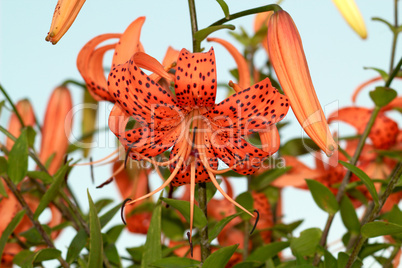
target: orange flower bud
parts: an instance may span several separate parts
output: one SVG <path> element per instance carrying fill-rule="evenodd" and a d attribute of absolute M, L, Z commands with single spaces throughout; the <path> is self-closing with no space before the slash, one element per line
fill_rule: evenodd
<path fill-rule="evenodd" d="M 16 104 L 16 108 L 22 119 L 22 120 L 26 126 L 34 126 L 35 122 L 35 118 L 33 109 L 29 101 L 25 99 L 20 101 Z M 16 114 L 12 113 L 10 117 L 9 125 L 8 130 L 13 136 L 17 137 L 20 135 L 21 131 L 21 125 L 19 120 Z M 6 143 L 6 147 L 9 151 L 13 147 L 14 141 L 8 138 L 7 139 Z"/>
<path fill-rule="evenodd" d="M 72 109 L 72 100 L 68 88 L 64 87 L 58 87 L 53 92 L 48 103 L 42 130 L 42 140 L 40 152 L 40 158 L 43 163 L 45 163 L 52 157 L 48 170 L 50 174 L 54 174 L 62 164 L 64 156 L 67 151 L 68 145 L 68 138 L 71 132 L 72 124 L 72 114 L 68 112 Z"/>
<path fill-rule="evenodd" d="M 46 36 L 45 40 L 51 42 L 54 46 L 68 30 L 74 21 L 80 10 L 85 2 L 85 0 L 59 0 L 56 6 L 53 17 L 50 29 L 47 36 Z"/>
<path fill-rule="evenodd" d="M 331 135 L 328 125 L 314 89 L 308 67 L 299 33 L 290 15 L 282 10 L 274 13 L 269 21 L 268 30 L 268 51 L 270 59 L 285 94 L 289 99 L 292 109 L 302 127 L 308 135 L 327 155 L 331 155 L 337 146 Z"/>

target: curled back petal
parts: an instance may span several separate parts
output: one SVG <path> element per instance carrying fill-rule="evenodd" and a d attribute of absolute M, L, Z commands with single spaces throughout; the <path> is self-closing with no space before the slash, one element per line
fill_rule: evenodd
<path fill-rule="evenodd" d="M 266 152 L 270 154 L 272 154 L 278 151 L 280 146 L 280 138 L 278 130 L 276 126 L 272 125 L 262 131 L 258 132 L 260 136 L 261 144 L 261 149 Z"/>
<path fill-rule="evenodd" d="M 122 64 L 129 60 L 135 52 L 143 51 L 140 41 L 140 36 L 142 27 L 145 21 L 145 17 L 139 17 L 129 25 L 125 31 L 121 36 L 119 41 L 116 46 L 114 54 L 112 61 L 112 67 Z"/>
<path fill-rule="evenodd" d="M 70 135 L 72 127 L 72 100 L 70 92 L 67 87 L 58 87 L 53 92 L 49 100 L 42 129 L 42 139 L 39 157 L 44 164 L 52 156 L 52 160 L 49 166 L 48 170 L 50 174 L 54 174 L 56 172 L 63 162 L 64 156 L 67 151 L 69 143 L 68 139 Z"/>
<path fill-rule="evenodd" d="M 132 116 L 135 120 L 144 125 L 156 130 L 165 130 L 176 126 L 183 120 L 185 113 L 177 104 L 170 91 L 162 87 L 154 81 L 137 66 L 135 53 L 128 62 L 117 66 L 111 70 L 108 80 L 108 88 L 110 93 L 117 103 L 122 107 L 126 114 Z"/>
<path fill-rule="evenodd" d="M 78 55 L 77 60 L 77 67 L 80 73 L 84 79 L 88 88 L 88 90 L 94 99 L 98 101 L 103 100 L 114 101 L 107 90 L 107 85 L 102 63 L 105 52 L 115 47 L 115 45 L 107 45 L 97 49 L 95 48 L 101 43 L 109 39 L 118 38 L 122 35 L 120 34 L 105 34 L 96 37 L 89 41 L 81 50 Z"/>
<path fill-rule="evenodd" d="M 222 39 L 218 38 L 207 38 L 207 41 L 212 42 L 216 42 L 220 44 L 225 47 L 232 56 L 234 59 L 237 65 L 239 75 L 239 79 L 238 84 L 242 89 L 248 88 L 250 85 L 250 72 L 249 67 L 246 60 L 243 56 L 233 45 L 226 41 Z"/>
<path fill-rule="evenodd" d="M 177 63 L 178 58 L 180 53 L 181 52 L 177 50 L 172 48 L 170 45 L 167 50 L 163 60 L 162 63 L 163 66 L 169 66 L 173 64 L 173 63 Z"/>
<path fill-rule="evenodd" d="M 227 128 L 240 134 L 245 135 L 265 129 L 269 126 L 278 122 L 284 118 L 288 111 L 289 106 L 287 97 L 281 94 L 271 85 L 270 80 L 267 78 L 262 81 L 248 88 L 234 94 L 214 106 L 207 112 L 204 115 L 210 119 L 215 128 Z"/>
<path fill-rule="evenodd" d="M 192 110 L 195 106 L 202 107 L 212 107 L 215 103 L 217 83 L 216 78 L 216 68 L 214 51 L 212 47 L 209 52 L 203 53 L 191 53 L 185 49 L 181 50 L 177 63 L 175 77 L 175 91 L 179 106 L 188 107 Z"/>
<path fill-rule="evenodd" d="M 374 147 L 378 149 L 387 149 L 394 145 L 395 143 L 398 132 L 399 132 L 397 123 L 384 115 L 382 112 L 377 117 L 377 118 L 369 134 L 369 138 L 370 138 Z M 363 133 L 368 122 L 371 116 L 372 110 L 367 108 L 359 107 L 346 107 L 337 111 L 338 115 L 335 117 L 330 117 L 329 122 L 336 121 L 341 121 L 351 125 L 356 129 L 359 134 Z"/>

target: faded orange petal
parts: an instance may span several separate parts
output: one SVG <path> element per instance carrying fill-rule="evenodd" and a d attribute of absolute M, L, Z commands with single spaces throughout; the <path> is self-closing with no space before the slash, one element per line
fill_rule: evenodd
<path fill-rule="evenodd" d="M 62 165 L 64 156 L 67 151 L 68 145 L 68 138 L 71 132 L 72 124 L 72 100 L 68 88 L 64 87 L 58 87 L 53 92 L 49 100 L 45 115 L 42 131 L 42 139 L 40 153 L 39 157 L 44 164 L 51 157 L 53 157 L 48 169 L 50 174 L 54 174 L 59 168 Z"/>
<path fill-rule="evenodd" d="M 319 170 L 315 170 L 310 168 L 301 162 L 295 157 L 291 156 L 282 156 L 286 162 L 286 166 L 293 167 L 289 171 L 272 182 L 273 186 L 281 188 L 289 186 L 304 188 L 306 187 L 305 179 L 314 179 L 322 175 L 324 173 Z"/>
<path fill-rule="evenodd" d="M 207 38 L 207 41 L 212 42 L 216 42 L 220 44 L 225 47 L 232 56 L 234 59 L 237 65 L 239 77 L 238 85 L 243 89 L 250 87 L 251 83 L 250 76 L 250 72 L 247 61 L 246 60 L 240 52 L 230 43 L 222 39 L 218 38 Z"/>
<path fill-rule="evenodd" d="M 16 104 L 16 108 L 21 117 L 23 122 L 24 122 L 25 126 L 34 126 L 36 121 L 33 109 L 29 101 L 25 99 L 20 101 Z M 14 137 L 18 137 L 20 135 L 21 131 L 21 125 L 19 120 L 16 114 L 12 113 L 10 117 L 8 130 Z M 8 138 L 7 138 L 6 142 L 6 146 L 7 150 L 11 150 L 12 146 L 13 148 L 14 141 Z"/>
<path fill-rule="evenodd" d="M 387 149 L 395 144 L 397 135 L 399 131 L 397 123 L 384 115 L 382 112 L 377 117 L 375 122 L 370 132 L 369 137 L 373 143 L 374 147 L 381 149 Z M 368 122 L 371 116 L 372 110 L 367 108 L 359 107 L 347 107 L 343 108 L 336 112 L 338 116 L 330 116 L 329 122 L 336 121 L 341 121 L 347 123 L 351 125 L 356 129 L 359 134 L 363 133 Z"/>
<path fill-rule="evenodd" d="M 56 6 L 53 17 L 50 29 L 48 34 L 45 39 L 55 45 L 62 37 L 68 30 L 74 21 L 83 5 L 85 2 L 85 0 L 59 0 Z"/>
<path fill-rule="evenodd" d="M 336 150 L 337 146 L 331 134 L 322 109 L 314 89 L 309 71 L 300 36 L 298 31 L 290 15 L 282 10 L 274 13 L 269 21 L 268 30 L 268 46 L 269 56 L 280 83 L 286 95 L 289 99 L 292 108 L 300 124 L 311 139 L 329 156 Z"/>

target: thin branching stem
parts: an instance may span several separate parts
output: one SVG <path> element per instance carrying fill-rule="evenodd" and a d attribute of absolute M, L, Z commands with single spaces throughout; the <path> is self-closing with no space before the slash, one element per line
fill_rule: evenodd
<path fill-rule="evenodd" d="M 22 118 L 13 102 L 6 91 L 5 90 L 1 85 L 0 83 L 0 90 L 4 95 L 9 103 L 12 107 L 12 108 L 18 119 L 22 127 L 25 127 L 25 125 Z"/>

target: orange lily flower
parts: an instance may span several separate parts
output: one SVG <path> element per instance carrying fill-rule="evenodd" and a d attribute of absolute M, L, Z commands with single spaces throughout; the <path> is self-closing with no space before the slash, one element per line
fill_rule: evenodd
<path fill-rule="evenodd" d="M 289 99 L 291 107 L 297 118 L 300 124 L 311 139 L 329 156 L 336 150 L 337 146 L 330 133 L 327 122 L 313 86 L 307 63 L 299 33 L 290 15 L 282 10 L 273 14 L 270 19 L 268 27 L 268 50 L 270 59 L 285 94 Z"/>
<path fill-rule="evenodd" d="M 25 126 L 34 126 L 36 121 L 33 109 L 29 101 L 25 99 L 20 101 L 16 104 L 16 108 L 21 117 L 23 122 L 24 122 Z M 20 135 L 21 131 L 21 124 L 15 113 L 12 113 L 10 117 L 8 130 L 14 137 L 18 137 Z M 6 146 L 7 150 L 11 150 L 13 146 L 14 142 L 14 141 L 8 138 L 7 138 L 6 142 Z"/>
<path fill-rule="evenodd" d="M 367 32 L 363 18 L 354 0 L 333 0 L 333 2 L 340 12 L 341 14 L 352 29 L 363 39 L 367 38 Z"/>
<path fill-rule="evenodd" d="M 58 0 L 54 13 L 50 29 L 45 39 L 45 40 L 51 42 L 54 46 L 68 30 L 74 21 L 86 0 Z"/>
<path fill-rule="evenodd" d="M 372 84 L 379 81 L 383 81 L 383 79 L 381 76 L 377 76 L 377 77 L 372 78 L 359 85 L 355 90 L 352 96 L 352 102 L 355 103 L 358 95 L 363 89 Z M 398 102 L 400 108 L 401 106 L 402 108 L 402 98 L 400 97 L 395 99 L 388 105 L 389 105 L 393 102 Z M 394 78 L 398 79 L 402 79 L 402 77 L 395 76 L 397 77 Z"/>
<path fill-rule="evenodd" d="M 243 136 L 263 130 L 284 118 L 288 109 L 287 98 L 279 93 L 270 83 L 268 78 L 231 96 L 219 104 L 215 104 L 216 88 L 216 69 L 213 49 L 206 53 L 191 53 L 183 49 L 178 56 L 174 81 L 175 96 L 168 88 L 161 87 L 157 81 L 162 77 L 171 82 L 171 76 L 159 62 L 139 50 L 141 46 L 138 40 L 133 48 L 138 51 L 133 55 L 132 44 L 128 45 L 124 33 L 115 49 L 114 67 L 108 77 L 108 96 L 102 93 L 103 99 L 115 102 L 109 118 L 109 127 L 126 149 L 129 156 L 135 160 L 145 160 L 159 166 L 170 166 L 171 176 L 157 189 L 127 204 L 131 204 L 148 197 L 159 191 L 168 185 L 177 186 L 190 183 L 191 187 L 190 202 L 190 233 L 192 233 L 192 219 L 195 183 L 212 181 L 219 191 L 231 202 L 245 210 L 224 192 L 216 181 L 215 174 L 223 173 L 230 169 L 242 174 L 251 174 L 258 170 L 260 162 L 272 152 L 267 152 L 253 146 L 244 140 Z M 94 53 L 94 39 L 81 50 L 77 65 L 87 66 L 91 60 L 81 55 Z M 160 154 L 173 146 L 169 161 L 158 162 L 150 158 Z M 125 127 L 131 116 L 142 126 L 126 131 Z M 139 18 L 125 31 L 134 31 L 132 25 L 138 21 L 136 28 L 136 41 L 139 37 L 139 26 L 144 19 Z M 85 78 L 88 85 L 94 83 L 90 90 L 94 92 L 106 92 L 97 88 L 94 78 L 89 84 L 90 75 Z M 218 158 L 230 167 L 225 170 L 217 170 Z M 144 68 L 155 72 L 153 76 L 146 75 L 140 68 Z M 82 74 L 94 74 L 95 70 L 90 71 L 80 70 Z"/>
<path fill-rule="evenodd" d="M 51 156 L 52 158 L 48 171 L 51 175 L 55 173 L 62 164 L 64 156 L 67 151 L 68 145 L 68 138 L 71 132 L 72 126 L 72 114 L 70 113 L 72 108 L 72 101 L 70 91 L 65 87 L 57 87 L 53 92 L 49 100 L 43 125 L 41 148 L 39 157 L 44 164 Z"/>

